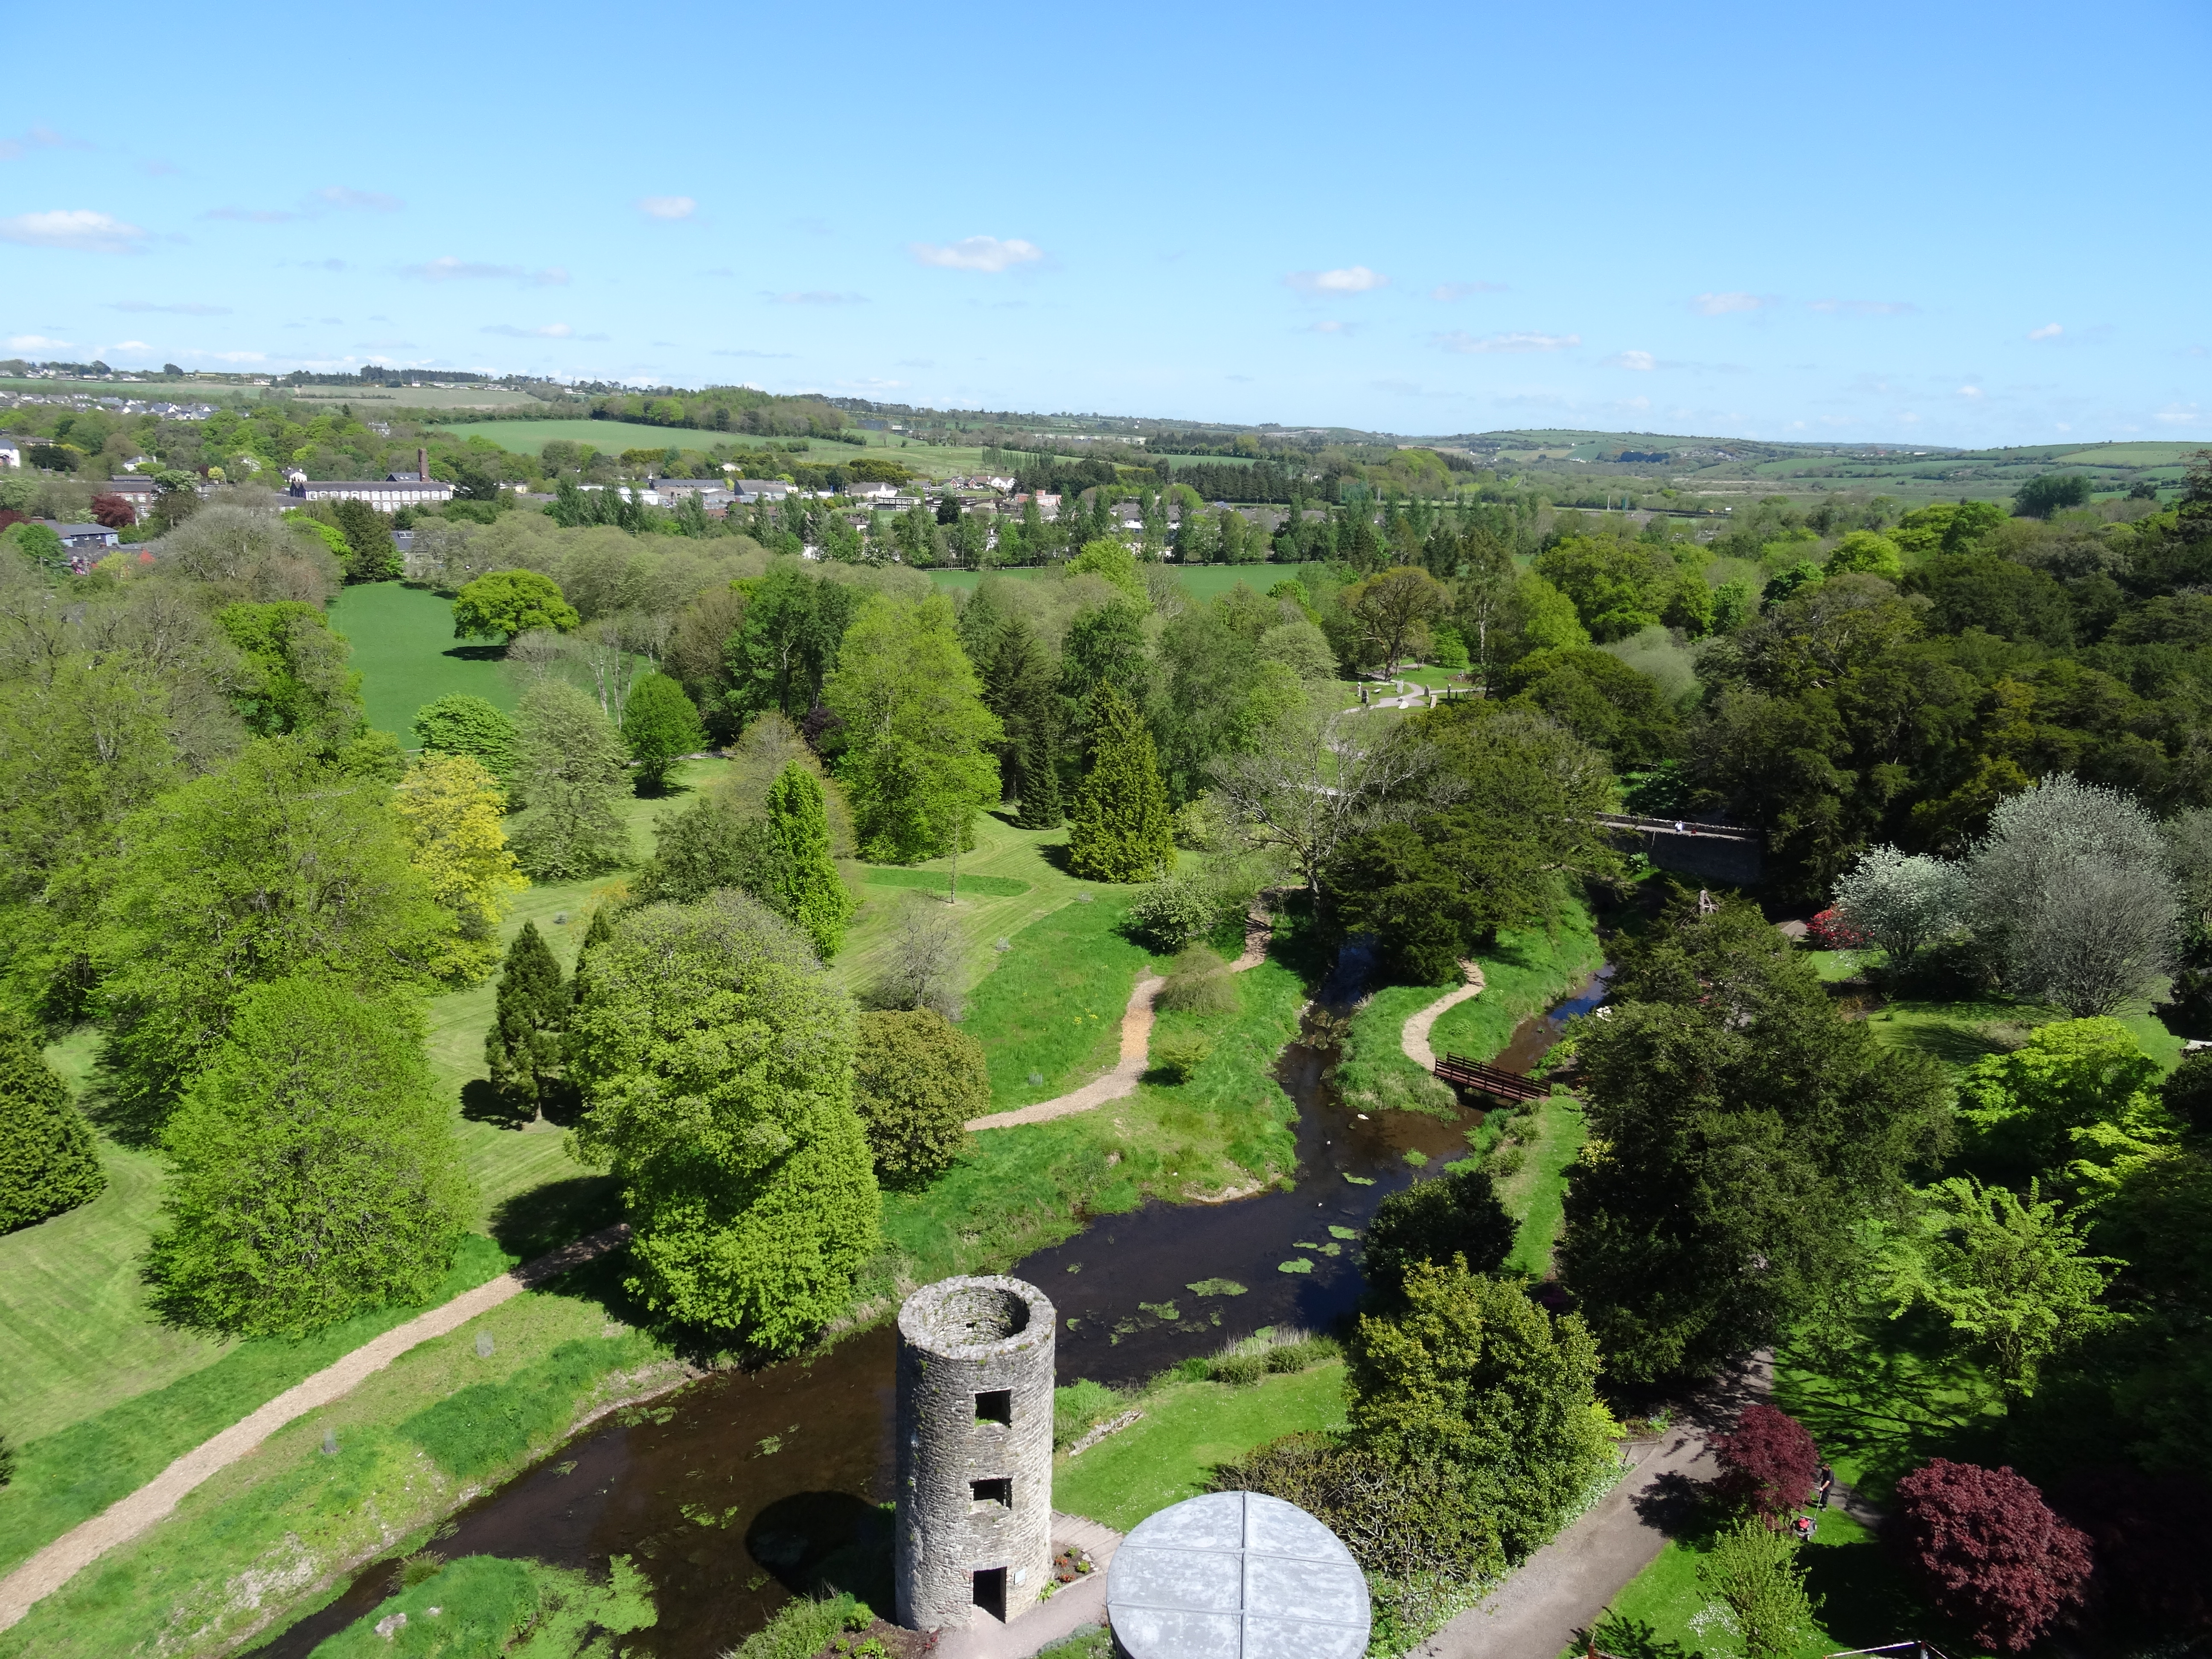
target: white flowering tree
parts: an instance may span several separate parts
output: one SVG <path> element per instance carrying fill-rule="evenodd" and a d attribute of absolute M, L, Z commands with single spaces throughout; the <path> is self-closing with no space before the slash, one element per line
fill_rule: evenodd
<path fill-rule="evenodd" d="M 1835 908 L 1851 928 L 1883 948 L 1893 967 L 1905 968 L 1923 945 L 1936 943 L 1955 933 L 1965 922 L 1969 892 L 1962 866 L 1926 855 L 1907 854 L 1889 845 L 1868 850 L 1837 883 L 1833 896 Z"/>

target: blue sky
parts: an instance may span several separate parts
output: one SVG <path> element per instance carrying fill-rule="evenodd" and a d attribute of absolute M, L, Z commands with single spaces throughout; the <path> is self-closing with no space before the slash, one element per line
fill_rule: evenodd
<path fill-rule="evenodd" d="M 1910 10 L 1638 4 L 669 9 L 648 15 L 583 7 L 128 8 L 94 39 L 65 9 L 21 8 L 9 18 L 12 125 L 0 132 L 0 345 L 14 355 L 225 368 L 417 365 L 849 393 L 920 403 L 1447 432 L 1527 425 L 1952 445 L 2212 435 L 2212 279 L 2202 171 L 2212 148 L 2212 7 L 1944 4 Z"/>

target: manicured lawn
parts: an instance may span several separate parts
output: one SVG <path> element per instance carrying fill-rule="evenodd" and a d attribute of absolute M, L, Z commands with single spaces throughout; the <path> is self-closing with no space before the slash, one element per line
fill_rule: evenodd
<path fill-rule="evenodd" d="M 1283 1435 L 1340 1426 L 1344 1421 L 1343 1364 L 1334 1360 L 1305 1371 L 1267 1376 L 1255 1385 L 1238 1386 L 1207 1381 L 1168 1382 L 1138 1401 L 1144 1418 L 1073 1458 L 1056 1457 L 1053 1502 L 1056 1510 L 1084 1516 L 1124 1532 L 1155 1511 L 1205 1491 L 1208 1470 Z"/>
<path fill-rule="evenodd" d="M 159 1155 L 101 1139 L 100 1152 L 109 1185 L 91 1204 L 0 1238 L 0 1431 L 18 1446 L 97 1414 L 117 1402 L 163 1387 L 220 1359 L 227 1346 L 160 1323 L 148 1310 L 139 1275 L 144 1249 L 156 1223 L 164 1170 Z"/>
<path fill-rule="evenodd" d="M 362 693 L 370 725 L 398 737 L 404 747 L 416 746 L 411 723 L 419 708 L 446 695 L 474 695 L 512 712 L 520 694 L 500 663 L 501 648 L 495 642 L 457 641 L 453 635 L 451 601 L 428 591 L 393 581 L 353 586 L 342 591 L 329 605 L 330 623 L 352 647 L 349 665 L 362 673 Z"/>
<path fill-rule="evenodd" d="M 970 996 L 963 1029 L 983 1043 L 988 1055 L 994 1108 L 1006 1109 L 1055 1097 L 1113 1066 L 1118 1060 L 1121 1022 L 1131 989 L 1152 961 L 1149 952 L 1121 933 L 1128 902 L 1127 892 L 1102 887 L 1091 902 L 1066 902 L 1008 938 L 1010 946 Z"/>
<path fill-rule="evenodd" d="M 1502 931 L 1497 945 L 1478 957 L 1486 982 L 1484 993 L 1447 1011 L 1432 1030 L 1430 1042 L 1436 1051 L 1487 1059 L 1503 1048 L 1520 1021 L 1553 1005 L 1602 964 L 1603 952 L 1588 909 L 1576 904 L 1561 916 L 1556 933 L 1539 929 Z"/>

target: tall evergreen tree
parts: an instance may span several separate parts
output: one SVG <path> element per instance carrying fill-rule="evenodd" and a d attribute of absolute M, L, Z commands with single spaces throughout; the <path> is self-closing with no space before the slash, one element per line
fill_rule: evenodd
<path fill-rule="evenodd" d="M 775 853 L 765 875 L 763 898 L 769 907 L 806 934 L 825 961 L 838 950 L 855 904 L 839 876 L 832 856 L 823 786 L 806 767 L 795 759 L 787 763 L 769 793 L 769 827 Z"/>
<path fill-rule="evenodd" d="M 31 1031 L 13 1013 L 0 1010 L 0 1234 L 34 1224 L 89 1201 L 104 1188 L 105 1178 L 90 1131 L 71 1100 L 67 1084 L 47 1066 Z"/>
<path fill-rule="evenodd" d="M 528 1106 L 534 1118 L 542 1119 L 548 1099 L 557 1096 L 561 1083 L 563 1037 L 572 997 L 556 959 L 532 922 L 526 922 L 508 951 L 497 990 L 494 1021 L 485 1037 L 485 1056 L 492 1083 L 505 1100 L 515 1107 Z"/>
<path fill-rule="evenodd" d="M 592 951 L 613 936 L 612 907 L 603 903 L 593 910 L 580 947 L 571 988 L 572 1006 L 581 1006 L 588 993 L 587 975 Z"/>
<path fill-rule="evenodd" d="M 1175 858 L 1173 824 L 1152 738 L 1133 706 L 1114 686 L 1105 685 L 1097 693 L 1092 765 L 1081 787 L 1070 824 L 1070 866 L 1078 876 L 1089 879 L 1126 883 L 1153 880 L 1172 867 Z"/>
<path fill-rule="evenodd" d="M 1001 766 L 1005 792 L 1020 803 L 1016 822 L 1026 829 L 1057 828 L 1064 815 L 1058 772 L 1060 710 L 1054 664 L 1026 622 L 1011 617 L 1000 627 L 985 678 L 986 704 L 999 716 L 1008 734 Z"/>

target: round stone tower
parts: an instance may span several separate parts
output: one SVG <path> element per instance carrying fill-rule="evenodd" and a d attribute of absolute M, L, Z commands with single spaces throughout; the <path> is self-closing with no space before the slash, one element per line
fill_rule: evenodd
<path fill-rule="evenodd" d="M 1049 1569 L 1055 1310 L 1038 1288 L 1011 1277 L 948 1278 L 916 1292 L 904 1303 L 898 1322 L 896 1579 L 897 1622 L 916 1631 L 962 1626 L 978 1606 L 1003 1620 L 1034 1604 Z"/>

